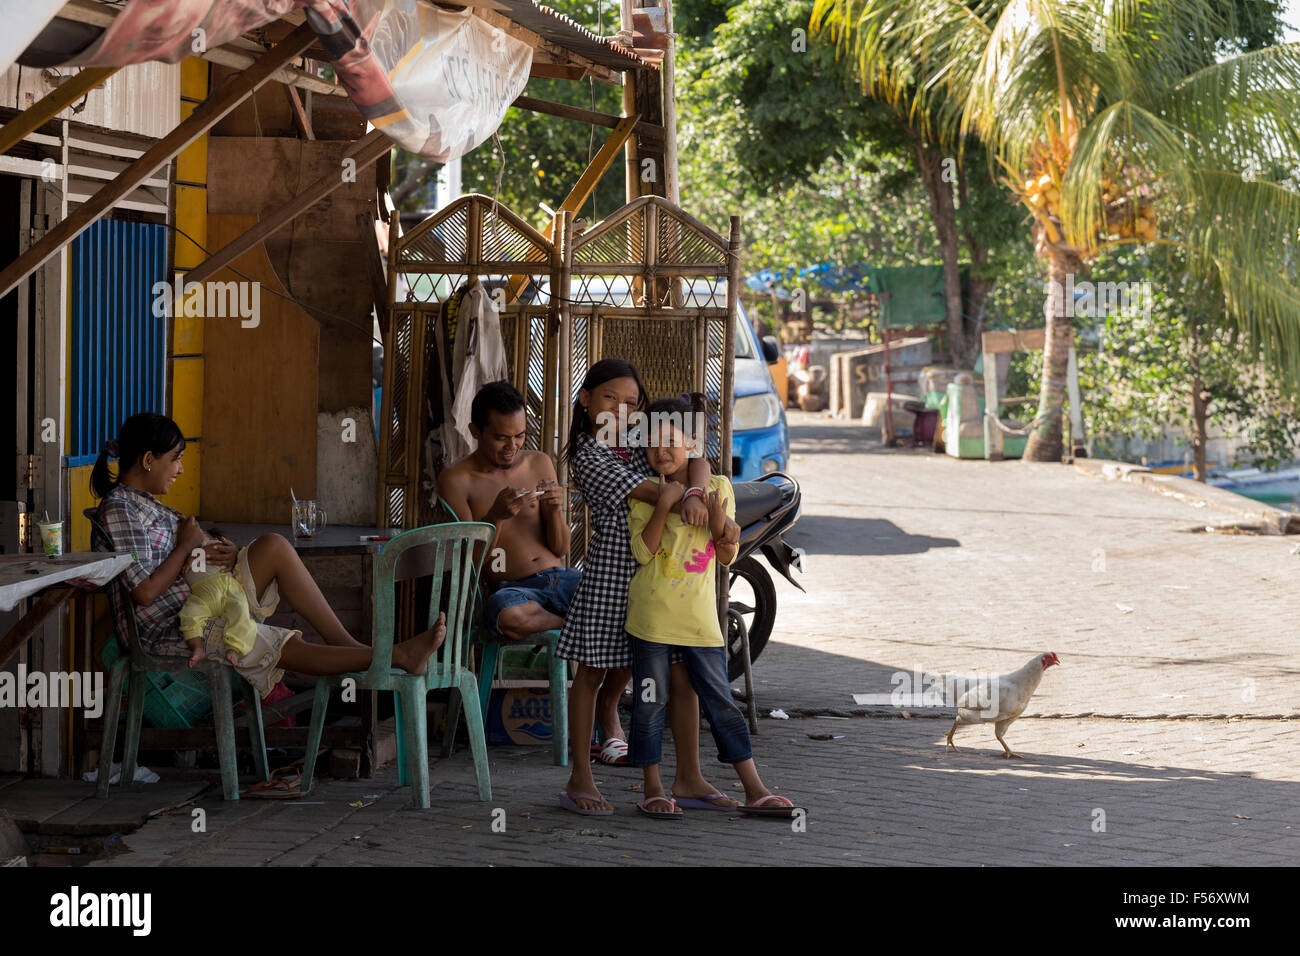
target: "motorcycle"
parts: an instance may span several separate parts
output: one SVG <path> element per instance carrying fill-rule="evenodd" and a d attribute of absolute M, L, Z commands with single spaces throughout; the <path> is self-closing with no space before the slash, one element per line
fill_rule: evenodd
<path fill-rule="evenodd" d="M 803 592 L 802 586 L 791 576 L 791 566 L 803 571 L 800 553 L 781 538 L 797 522 L 801 509 L 800 487 L 795 479 L 781 472 L 773 472 L 753 481 L 733 483 L 737 522 L 742 529 L 736 557 L 730 567 L 728 621 L 728 678 L 734 681 L 747 671 L 746 664 L 757 659 L 770 638 L 775 620 L 777 601 L 773 580 L 767 569 L 758 559 L 759 554 L 788 581 Z"/>

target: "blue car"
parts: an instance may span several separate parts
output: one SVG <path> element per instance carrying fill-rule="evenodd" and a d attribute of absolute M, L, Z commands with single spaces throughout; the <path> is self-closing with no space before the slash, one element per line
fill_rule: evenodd
<path fill-rule="evenodd" d="M 789 460 L 789 439 L 785 410 L 776 389 L 769 366 L 779 359 L 779 347 L 775 339 L 766 336 L 760 342 L 741 304 L 739 309 L 735 334 L 735 353 L 732 428 L 732 472 L 735 480 L 753 480 L 772 472 L 786 470 Z"/>

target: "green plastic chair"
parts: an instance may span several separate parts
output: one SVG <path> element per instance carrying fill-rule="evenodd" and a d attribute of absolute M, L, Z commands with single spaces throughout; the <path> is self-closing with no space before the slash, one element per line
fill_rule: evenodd
<path fill-rule="evenodd" d="M 400 784 L 411 784 L 413 805 L 422 809 L 430 807 L 427 726 L 427 695 L 430 690 L 450 688 L 471 700 L 477 698 L 477 681 L 467 665 L 469 624 L 473 614 L 481 566 L 496 529 L 491 524 L 472 522 L 429 526 L 404 532 L 382 546 L 374 572 L 373 660 L 367 671 L 319 678 L 316 684 L 304 775 L 306 790 L 312 787 L 316 757 L 322 736 L 330 689 L 351 678 L 357 688 L 396 693 Z M 391 666 L 396 616 L 395 583 L 430 577 L 432 584 L 427 620 L 421 630 L 434 626 L 440 611 L 446 612 L 446 635 L 443 645 L 429 661 L 424 676 L 413 675 Z M 477 710 L 466 714 L 479 796 L 484 802 L 492 798 L 483 722 Z"/>
<path fill-rule="evenodd" d="M 185 672 L 189 670 L 186 658 L 157 656 L 147 653 L 140 644 L 133 600 L 120 576 L 108 585 L 110 606 L 116 624 L 115 637 L 128 653 L 118 657 L 111 666 L 107 701 L 104 708 L 103 727 L 96 793 L 99 798 L 107 797 L 118 728 L 121 697 L 124 689 L 128 690 L 127 729 L 123 750 L 121 783 L 134 782 L 148 674 Z M 232 673 L 241 687 L 249 715 L 256 771 L 263 781 L 270 779 L 261 702 L 256 690 L 225 661 L 208 659 L 201 665 L 209 680 L 213 704 L 214 726 L 224 797 L 228 802 L 240 799 L 232 695 Z M 92 527 L 92 551 L 116 551 L 109 533 L 100 521 L 98 507 L 82 511 Z"/>
<path fill-rule="evenodd" d="M 497 637 L 481 624 L 481 605 L 477 602 L 474 610 L 472 640 L 483 646 L 479 675 L 479 710 L 482 722 L 486 723 L 501 645 L 506 644 L 517 646 L 543 646 L 547 647 L 549 685 L 552 719 L 552 741 L 553 765 L 568 766 L 568 739 L 567 708 L 568 672 L 567 662 L 556 655 L 556 649 L 560 634 L 559 630 L 538 631 L 519 641 Z M 449 704 L 444 754 L 449 753 L 459 719 L 461 702 L 458 698 Z M 459 522 L 456 513 L 441 495 L 437 500 L 452 521 Z"/>

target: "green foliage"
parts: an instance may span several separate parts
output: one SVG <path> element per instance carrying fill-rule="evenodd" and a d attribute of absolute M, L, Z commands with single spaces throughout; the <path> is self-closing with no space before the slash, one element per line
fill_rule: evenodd
<path fill-rule="evenodd" d="M 683 204 L 717 226 L 731 213 L 744 212 L 745 272 L 828 261 L 893 266 L 939 261 L 940 252 L 931 220 L 930 200 L 917 171 L 915 150 L 922 138 L 893 107 L 864 96 L 852 63 L 838 55 L 833 43 L 808 31 L 814 0 L 746 0 L 732 6 L 706 37 L 684 37 L 678 61 L 679 125 Z M 984 150 L 971 149 L 963 159 L 968 185 L 967 202 L 958 209 L 958 224 L 991 250 L 986 278 L 1025 274 L 1033 255 L 1019 213 L 1006 190 L 993 181 Z M 990 304 L 1010 310 L 997 321 L 1006 325 L 1024 306 L 1018 291 L 995 288 Z"/>
<path fill-rule="evenodd" d="M 860 71 L 878 91 L 935 120 L 936 134 L 955 144 L 976 133 L 1015 178 L 1035 169 L 1036 153 L 1053 135 L 1068 143 L 1071 155 L 1061 190 L 1061 217 L 1067 241 L 1087 257 L 1097 254 L 1096 237 L 1105 233 L 1101 194 L 1108 172 L 1119 171 L 1131 190 L 1156 202 L 1161 241 L 1181 248 L 1194 275 L 1223 289 L 1228 320 L 1279 369 L 1300 380 L 1300 304 L 1294 246 L 1300 227 L 1300 197 L 1289 182 L 1269 178 L 1269 169 L 1300 166 L 1300 44 L 1248 49 L 1271 38 L 1273 5 L 1256 5 L 1238 17 L 1238 6 L 1207 0 L 992 0 L 972 6 L 953 0 L 817 0 L 817 15 L 856 57 Z"/>

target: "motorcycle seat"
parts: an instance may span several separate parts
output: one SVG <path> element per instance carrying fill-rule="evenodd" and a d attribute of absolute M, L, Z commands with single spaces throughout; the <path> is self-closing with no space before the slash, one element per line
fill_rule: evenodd
<path fill-rule="evenodd" d="M 741 481 L 733 483 L 736 510 L 735 519 L 742 529 L 760 520 L 783 504 L 784 497 L 780 486 L 770 481 Z"/>

